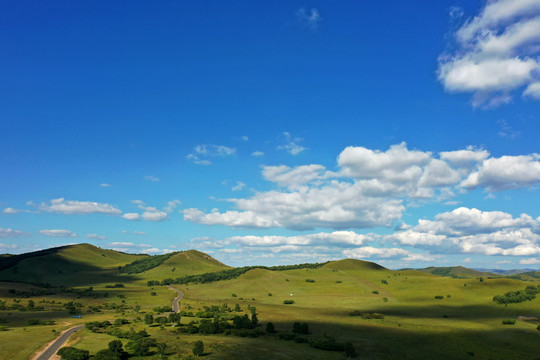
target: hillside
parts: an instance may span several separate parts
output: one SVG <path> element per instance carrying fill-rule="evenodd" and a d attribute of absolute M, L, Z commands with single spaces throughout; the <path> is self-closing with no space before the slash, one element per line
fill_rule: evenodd
<path fill-rule="evenodd" d="M 120 279 L 117 272 L 118 267 L 134 261 L 145 256 L 128 254 L 111 250 L 102 249 L 89 244 L 77 244 L 47 249 L 29 253 L 0 258 L 0 281 L 6 281 L 39 284 L 48 284 L 52 286 L 69 286 L 86 285 L 104 282 L 112 282 Z"/>
<path fill-rule="evenodd" d="M 461 266 L 455 266 L 453 267 L 430 267 L 422 269 L 416 269 L 419 271 L 435 275 L 447 277 L 460 278 L 474 278 L 478 277 L 499 276 L 493 273 L 474 270 Z"/>
<path fill-rule="evenodd" d="M 372 262 L 354 259 L 343 259 L 345 260 L 332 261 L 322 267 L 324 268 L 340 270 L 383 270 L 387 269 L 378 264 Z"/>

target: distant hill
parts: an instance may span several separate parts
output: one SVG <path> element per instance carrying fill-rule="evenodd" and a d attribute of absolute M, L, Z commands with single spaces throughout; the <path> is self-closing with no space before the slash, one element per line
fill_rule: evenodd
<path fill-rule="evenodd" d="M 118 267 L 147 256 L 122 253 L 117 251 L 103 249 L 89 244 L 78 244 L 65 246 L 5 257 L 0 257 L 0 281 L 6 281 L 39 284 L 48 284 L 52 286 L 69 286 L 84 285 L 121 280 L 118 275 Z"/>
<path fill-rule="evenodd" d="M 505 275 L 503 276 L 522 274 L 522 273 L 539 272 L 535 269 L 514 269 L 510 270 L 492 269 L 475 268 L 474 270 L 485 272 L 495 273 L 501 275 Z"/>
<path fill-rule="evenodd" d="M 372 262 L 354 259 L 343 259 L 345 260 L 332 261 L 324 265 L 323 264 L 323 268 L 329 268 L 339 270 L 383 270 L 387 269 L 378 264 Z"/>
<path fill-rule="evenodd" d="M 453 267 L 430 267 L 422 269 L 416 269 L 419 271 L 435 275 L 447 277 L 460 278 L 470 278 L 481 277 L 496 276 L 498 275 L 490 272 L 479 271 L 460 266 L 455 266 Z"/>

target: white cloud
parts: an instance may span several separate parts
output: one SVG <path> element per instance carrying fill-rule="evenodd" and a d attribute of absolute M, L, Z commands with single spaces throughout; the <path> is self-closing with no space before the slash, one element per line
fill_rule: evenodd
<path fill-rule="evenodd" d="M 240 140 L 241 138 L 241 140 L 246 142 L 249 141 L 249 137 L 244 135 L 245 136 L 241 136 Z"/>
<path fill-rule="evenodd" d="M 532 98 L 536 99 L 540 99 L 540 82 L 534 82 L 536 83 L 531 83 L 526 89 L 523 94 L 526 96 L 532 97 Z"/>
<path fill-rule="evenodd" d="M 69 230 L 59 229 L 48 229 L 50 230 L 44 229 L 46 230 L 39 230 L 38 233 L 49 237 L 60 237 L 69 238 L 76 237 L 79 236 L 75 233 Z"/>
<path fill-rule="evenodd" d="M 109 204 L 103 203 L 84 201 L 74 201 L 66 200 L 62 197 L 57 199 L 52 199 L 49 204 L 43 203 L 39 206 L 39 210 L 64 214 L 94 214 L 99 213 L 103 214 L 116 215 L 121 214 L 121 210 Z"/>
<path fill-rule="evenodd" d="M 236 150 L 237 149 L 221 145 L 205 144 L 201 144 L 194 147 L 194 151 L 186 156 L 186 159 L 200 165 L 209 165 L 212 163 L 210 159 L 211 158 L 219 157 L 223 158 L 233 156 L 236 154 Z"/>
<path fill-rule="evenodd" d="M 246 184 L 241 181 L 237 181 L 235 186 L 233 186 L 231 190 L 234 191 L 239 191 L 246 187 Z"/>
<path fill-rule="evenodd" d="M 147 221 L 162 221 L 168 218 L 168 214 L 153 207 L 147 207 L 146 210 L 141 215 L 142 218 Z"/>
<path fill-rule="evenodd" d="M 284 132 L 283 134 L 282 132 L 282 137 L 279 141 L 283 144 L 277 146 L 277 149 L 286 151 L 290 154 L 293 155 L 297 155 L 302 152 L 306 150 L 306 148 L 298 144 L 304 140 L 301 138 L 296 137 L 292 137 L 290 133 L 286 132 Z"/>
<path fill-rule="evenodd" d="M 163 210 L 168 213 L 172 213 L 178 206 L 182 204 L 180 200 L 171 200 L 173 201 L 169 201 L 165 207 L 164 206 Z"/>
<path fill-rule="evenodd" d="M 259 157 L 264 156 L 264 152 L 259 151 L 255 151 L 251 153 L 251 156 L 255 157 Z"/>
<path fill-rule="evenodd" d="M 133 231 L 129 232 L 129 231 L 124 230 L 121 232 L 127 234 L 142 235 L 146 235 L 146 233 L 145 232 L 137 231 Z"/>
<path fill-rule="evenodd" d="M 135 221 L 133 220 L 138 220 L 140 219 L 140 215 L 137 213 L 126 213 L 122 215 L 123 218 L 128 220 Z"/>
<path fill-rule="evenodd" d="M 248 246 L 265 246 L 288 245 L 326 245 L 330 244 L 339 245 L 361 245 L 365 242 L 373 241 L 376 236 L 372 234 L 364 235 L 349 231 L 337 231 L 330 233 L 320 233 L 303 235 L 289 236 L 278 236 L 274 235 L 270 236 L 255 236 L 253 235 L 232 237 L 227 239 L 229 244 L 233 243 Z"/>
<path fill-rule="evenodd" d="M 86 237 L 87 239 L 102 240 L 106 240 L 107 238 L 106 236 L 95 234 L 87 234 Z"/>
<path fill-rule="evenodd" d="M 18 246 L 13 244 L 6 244 L 0 243 L 0 250 L 5 251 L 5 250 L 9 250 L 18 248 Z"/>
<path fill-rule="evenodd" d="M 9 207 L 7 209 L 6 207 L 3 211 L 4 214 L 17 214 L 21 212 L 21 210 L 16 209 Z"/>
<path fill-rule="evenodd" d="M 152 182 L 159 182 L 160 180 L 159 178 L 151 175 L 148 175 L 144 177 L 144 179 Z"/>
<path fill-rule="evenodd" d="M 483 187 L 490 191 L 499 191 L 507 189 L 525 187 L 540 183 L 540 154 L 531 154 L 533 155 L 509 156 L 503 156 L 499 158 L 490 158 L 483 161 L 477 170 L 471 173 L 461 184 L 462 187 L 472 189 L 479 187 Z"/>
<path fill-rule="evenodd" d="M 529 265 L 533 265 L 540 264 L 540 258 L 531 258 L 527 259 L 524 259 L 520 260 L 520 264 Z"/>
<path fill-rule="evenodd" d="M 438 156 L 430 152 L 408 149 L 405 142 L 391 147 L 386 151 L 374 150 L 361 147 L 347 147 L 337 157 L 338 171 L 328 171 L 324 166 L 315 164 L 297 166 L 293 168 L 283 165 L 262 167 L 262 176 L 277 185 L 277 189 L 254 193 L 251 197 L 226 199 L 235 209 L 223 211 L 214 208 L 209 214 L 194 208 L 183 210 L 185 220 L 208 225 L 223 225 L 235 227 L 253 227 L 257 228 L 282 227 L 293 229 L 310 229 L 319 227 L 339 229 L 382 226 L 391 227 L 400 220 L 407 206 L 414 206 L 420 201 L 446 201 L 455 195 L 454 191 L 461 193 L 469 189 L 482 188 L 488 191 L 501 191 L 506 189 L 529 187 L 540 184 L 540 163 L 538 154 L 492 158 L 486 150 L 469 147 L 463 150 L 441 152 Z M 421 235 L 422 241 L 432 241 Z"/>
<path fill-rule="evenodd" d="M 29 234 L 18 230 L 14 230 L 9 228 L 0 228 L 0 238 L 14 238 L 24 236 L 30 235 Z"/>
<path fill-rule="evenodd" d="M 322 19 L 319 12 L 317 8 L 312 8 L 309 10 L 304 9 L 306 8 L 300 8 L 296 13 L 297 20 L 303 25 L 311 29 L 316 29 L 322 20 Z"/>
<path fill-rule="evenodd" d="M 447 90 L 452 91 L 470 92 L 474 93 L 473 106 L 495 106 L 511 101 L 511 90 L 526 86 L 524 95 L 536 97 L 533 84 L 538 83 L 540 66 L 538 58 L 540 54 L 540 7 L 537 0 L 489 0 L 478 16 L 468 19 L 454 35 L 459 49 L 453 54 L 443 54 L 439 60 L 439 79 Z"/>
<path fill-rule="evenodd" d="M 112 187 L 112 185 L 107 183 L 102 183 L 101 182 L 100 187 Z"/>
<path fill-rule="evenodd" d="M 397 232 L 393 234 L 384 236 L 384 240 L 407 245 L 436 247 L 447 252 L 476 253 L 488 255 L 503 255 L 522 256 L 540 254 L 540 233 L 540 222 L 528 215 L 523 214 L 518 217 L 514 217 L 510 214 L 499 211 L 484 211 L 462 207 L 449 212 L 442 213 L 435 216 L 435 220 L 419 219 L 417 225 L 404 231 Z"/>
<path fill-rule="evenodd" d="M 434 256 L 429 254 L 413 253 L 410 251 L 400 248 L 380 248 L 368 246 L 355 248 L 343 250 L 343 255 L 350 258 L 357 258 L 361 259 L 368 258 L 399 258 L 404 261 L 410 262 L 425 261 L 434 261 L 441 256 Z"/>

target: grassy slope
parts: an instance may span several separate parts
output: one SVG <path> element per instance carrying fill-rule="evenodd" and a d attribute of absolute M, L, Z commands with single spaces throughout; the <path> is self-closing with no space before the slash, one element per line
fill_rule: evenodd
<path fill-rule="evenodd" d="M 89 244 L 78 244 L 51 249 L 47 253 L 38 252 L 31 254 L 26 254 L 14 265 L 0 272 L 0 280 L 31 283 L 48 283 L 52 285 L 77 286 L 91 285 L 97 283 L 120 281 L 125 280 L 116 274 L 118 266 L 124 265 L 142 257 L 142 255 L 127 254 L 110 250 L 102 249 Z"/>
<path fill-rule="evenodd" d="M 314 336 L 326 333 L 341 341 L 351 341 L 364 359 L 471 359 L 467 352 L 475 354 L 475 359 L 532 358 L 536 355 L 539 332 L 535 329 L 537 324 L 519 321 L 513 326 L 503 326 L 500 320 L 521 315 L 540 316 L 540 299 L 506 307 L 493 303 L 492 296 L 510 291 L 522 289 L 531 284 L 540 284 L 505 278 L 491 279 L 454 279 L 411 270 L 391 271 L 373 263 L 348 259 L 329 263 L 318 269 L 301 269 L 284 271 L 252 270 L 233 280 L 179 287 L 186 295 L 183 305 L 198 309 L 205 305 L 227 303 L 231 306 L 238 302 L 245 310 L 248 304 L 256 306 L 259 319 L 263 324 L 271 320 L 279 331 L 290 331 L 293 321 L 307 321 Z M 321 359 L 343 359 L 343 353 L 331 353 L 310 348 L 306 345 L 265 338 L 252 339 L 227 336 L 178 335 L 171 331 L 161 331 L 157 328 L 148 328 L 152 336 L 169 344 L 170 348 L 188 354 L 193 340 L 204 340 L 210 353 L 206 359 L 296 359 L 300 358 Z M 142 282 L 148 279 L 160 279 L 194 273 L 220 270 L 228 267 L 202 253 L 192 250 L 174 255 L 159 267 L 133 277 L 123 276 L 125 289 L 107 289 L 102 285 L 95 286 L 96 291 L 110 291 L 109 299 L 79 299 L 86 305 L 121 301 L 116 295 L 125 294 L 127 304 L 141 304 L 141 311 L 150 311 L 153 307 L 169 304 L 176 294 L 163 286 L 148 288 Z M 52 337 L 51 329 L 62 330 L 70 323 L 117 318 L 120 314 L 108 313 L 84 315 L 84 319 L 71 319 L 64 311 L 33 313 L 14 313 L 9 316 L 13 329 L 0 335 L 8 340 L 7 345 L 0 349 L 0 357 L 21 360 Z M 120 252 L 102 253 L 100 249 L 73 248 L 61 255 L 71 262 L 83 253 L 96 255 L 100 260 L 91 260 L 89 264 L 99 264 L 112 272 L 124 258 Z M 113 337 L 82 331 L 76 346 L 94 351 L 106 347 Z M 58 326 L 23 327 L 26 318 L 55 317 Z M 384 320 L 367 320 L 347 315 L 352 310 L 380 312 L 386 315 Z M 28 289 L 32 286 L 0 282 L 0 297 L 10 299 L 7 288 Z M 58 294 L 51 297 L 67 301 L 74 295 Z M 295 305 L 283 305 L 285 299 L 295 299 Z M 143 324 L 134 323 L 126 327 L 146 328 Z M 28 346 L 28 335 L 33 338 L 32 346 Z M 133 318 L 141 314 L 129 313 L 127 317 Z M 435 295 L 443 295 L 443 299 L 434 299 Z M 305 279 L 314 279 L 313 284 Z M 33 298 L 37 302 L 43 297 Z M 183 318 L 185 323 L 191 318 Z"/>
<path fill-rule="evenodd" d="M 430 267 L 422 269 L 418 269 L 418 271 L 441 276 L 446 276 L 460 278 L 470 278 L 481 277 L 496 276 L 500 276 L 500 275 L 493 273 L 479 271 L 471 269 L 461 266 L 455 266 L 453 267 Z"/>
<path fill-rule="evenodd" d="M 166 278 L 174 278 L 186 275 L 199 274 L 229 269 L 230 267 L 221 263 L 217 260 L 206 254 L 195 250 L 189 250 L 180 252 L 172 256 L 157 267 L 140 274 L 136 274 L 143 280 L 162 280 Z"/>

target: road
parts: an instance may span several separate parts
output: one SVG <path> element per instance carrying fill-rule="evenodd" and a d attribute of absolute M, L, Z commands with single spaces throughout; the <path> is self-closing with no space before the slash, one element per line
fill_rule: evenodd
<path fill-rule="evenodd" d="M 172 308 L 173 312 L 177 313 L 180 311 L 179 306 L 179 301 L 183 298 L 184 294 L 179 290 L 175 288 L 170 285 L 168 285 L 169 289 L 170 289 L 178 293 L 179 296 L 174 299 L 172 303 Z"/>
<path fill-rule="evenodd" d="M 38 360 L 49 360 L 63 345 L 68 339 L 72 335 L 76 332 L 80 330 L 85 326 L 80 325 L 71 328 L 66 331 L 45 350 L 40 356 L 35 359 Z"/>
<path fill-rule="evenodd" d="M 56 340 L 38 357 L 34 360 L 49 360 L 62 346 L 68 339 L 72 335 L 84 327 L 83 325 L 79 325 L 69 329 L 65 332 Z M 183 298 L 184 294 L 179 290 L 175 288 L 170 285 L 167 285 L 170 289 L 178 293 L 178 297 L 175 298 L 172 303 L 172 308 L 173 312 L 177 313 L 180 311 L 179 306 L 179 301 Z"/>

